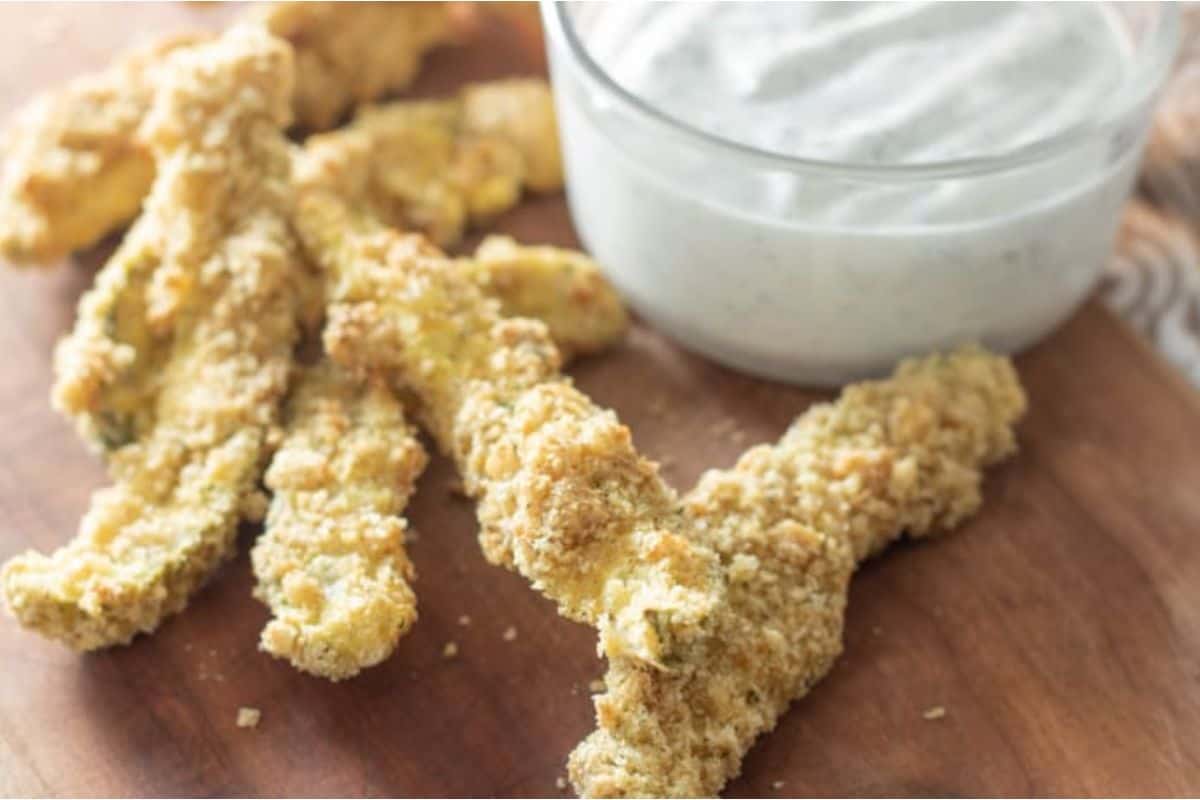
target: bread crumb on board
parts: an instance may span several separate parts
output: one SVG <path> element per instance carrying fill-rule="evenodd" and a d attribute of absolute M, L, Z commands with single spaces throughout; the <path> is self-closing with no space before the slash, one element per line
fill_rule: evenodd
<path fill-rule="evenodd" d="M 458 617 L 458 625 L 465 627 L 470 626 L 471 622 L 471 617 L 465 614 Z"/>
<path fill-rule="evenodd" d="M 944 718 L 946 715 L 946 709 L 942 706 L 934 706 L 925 710 L 922 715 L 925 720 L 938 720 Z"/>
<path fill-rule="evenodd" d="M 777 791 L 783 789 L 785 785 L 785 782 L 781 780 L 777 780 L 772 783 L 772 788 Z"/>
<path fill-rule="evenodd" d="M 557 789 L 561 790 L 565 790 L 567 787 L 567 782 L 566 777 L 560 776 L 556 778 L 555 785 Z"/>
<path fill-rule="evenodd" d="M 256 728 L 261 720 L 262 713 L 260 709 L 252 707 L 243 706 L 238 708 L 236 719 L 236 726 L 239 728 Z"/>
<path fill-rule="evenodd" d="M 509 626 L 503 631 L 502 638 L 507 642 L 513 641 L 518 637 L 518 632 L 515 626 Z"/>
<path fill-rule="evenodd" d="M 589 684 L 589 690 L 594 693 L 604 692 L 607 688 L 604 679 L 594 679 Z"/>
<path fill-rule="evenodd" d="M 457 643 L 453 641 L 450 641 L 445 644 L 442 651 L 443 658 L 448 659 L 452 659 L 456 657 L 459 651 Z"/>

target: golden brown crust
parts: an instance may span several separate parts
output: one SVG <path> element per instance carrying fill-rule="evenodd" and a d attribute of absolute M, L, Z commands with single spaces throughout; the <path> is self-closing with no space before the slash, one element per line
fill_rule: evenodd
<path fill-rule="evenodd" d="M 466 87 L 456 100 L 403 102 L 362 110 L 353 126 L 309 139 L 297 162 L 297 181 L 303 187 L 337 193 L 360 215 L 369 215 L 388 227 L 422 231 L 443 244 L 458 242 L 469 221 L 479 223 L 515 204 L 531 173 L 526 164 L 558 160 L 552 100 L 544 80 L 510 79 Z M 522 246 L 505 237 L 489 237 L 470 258 L 456 262 L 485 293 L 500 300 L 505 315 L 542 318 L 565 357 L 598 352 L 620 340 L 628 326 L 628 317 L 617 293 L 590 259 L 579 252 L 555 248 Z M 561 187 L 562 171 L 536 166 L 539 190 Z"/>
<path fill-rule="evenodd" d="M 457 259 L 456 264 L 485 294 L 499 300 L 504 316 L 533 318 L 543 321 L 564 359 L 598 352 L 606 349 L 621 338 L 628 327 L 628 315 L 615 290 L 604 277 L 596 263 L 581 252 L 552 247 L 521 245 L 510 237 L 493 235 L 485 238 L 470 259 Z"/>
<path fill-rule="evenodd" d="M 377 385 L 369 391 L 349 373 L 324 365 L 311 372 L 297 391 L 301 407 L 267 476 L 275 494 L 265 533 L 254 550 L 259 596 L 271 605 L 276 618 L 263 633 L 262 646 L 307 671 L 338 680 L 386 658 L 415 617 L 415 600 L 405 580 L 410 571 L 402 549 L 403 520 L 399 518 L 425 456 L 404 424 L 400 404 Z M 581 254 L 547 248 L 525 248 L 500 237 L 484 244 L 474 258 L 445 262 L 504 299 L 506 312 L 547 315 L 566 346 L 577 352 L 594 352 L 620 337 L 628 323 L 622 305 L 595 265 Z M 448 141 L 456 124 L 445 121 L 455 103 L 394 104 L 385 111 L 365 113 L 357 128 L 313 139 L 297 156 L 298 183 L 302 192 L 334 191 L 355 199 L 372 214 L 396 214 L 366 201 L 374 175 L 397 176 L 414 167 L 424 171 L 448 166 L 441 162 L 423 163 L 417 141 Z M 375 447 L 390 436 L 396 439 L 388 450 L 401 459 L 395 471 L 354 475 L 329 467 L 361 450 Z M 381 547 L 346 546 L 345 532 L 374 531 Z M 395 425 L 389 434 L 377 423 L 384 407 L 390 408 Z M 488 189 L 462 189 L 481 204 Z M 374 419 L 361 414 L 364 402 L 375 409 Z M 289 475 L 316 482 L 295 486 Z M 462 168 L 450 172 L 465 179 L 470 172 Z M 503 202 L 515 202 L 518 184 Z M 480 164 L 469 156 L 461 164 Z"/>
<path fill-rule="evenodd" d="M 7 130 L 3 156 L 4 168 L 0 183 L 0 256 L 15 264 L 51 262 L 95 242 L 136 215 L 154 177 L 153 156 L 135 135 L 152 101 L 157 78 L 171 56 L 206 39 L 204 34 L 172 35 L 123 55 L 112 68 L 71 81 L 63 89 L 38 96 L 17 114 Z"/>
<path fill-rule="evenodd" d="M 145 308 L 157 327 L 145 334 L 163 339 L 152 383 L 144 380 L 145 363 L 138 359 L 96 376 L 73 410 L 82 421 L 103 413 L 106 399 L 126 380 L 153 386 L 127 443 L 115 449 L 109 462 L 115 485 L 97 493 L 75 539 L 48 557 L 32 552 L 15 557 L 3 570 L 3 586 L 8 606 L 24 625 L 82 650 L 125 642 L 185 606 L 188 596 L 232 550 L 238 519 L 252 506 L 289 371 L 296 334 L 295 252 L 288 228 L 290 155 L 280 130 L 287 120 L 292 64 L 288 47 L 255 28 L 234 30 L 216 41 L 181 53 L 163 74 L 146 130 L 158 163 L 158 174 L 130 247 L 122 249 L 104 270 L 124 270 L 135 255 L 150 273 Z"/>
<path fill-rule="evenodd" d="M 517 204 L 524 187 L 541 191 L 561 188 L 562 178 L 552 96 L 546 83 L 539 79 L 508 79 L 465 87 L 456 97 L 444 100 L 408 101 L 361 108 L 349 127 L 311 138 L 306 143 L 306 165 L 300 168 L 300 182 L 318 182 L 338 193 L 359 212 L 371 213 L 389 227 L 423 232 L 444 248 L 458 242 L 469 225 L 479 225 Z"/>
<path fill-rule="evenodd" d="M 855 565 L 904 533 L 921 537 L 950 529 L 978 508 L 982 468 L 1010 454 L 1015 448 L 1012 426 L 1025 409 L 1025 398 L 1009 361 L 968 348 L 949 357 L 935 356 L 902 364 L 892 379 L 850 386 L 836 403 L 817 406 L 798 419 L 777 445 L 752 448 L 731 470 L 708 472 L 683 502 L 689 535 L 718 552 L 729 584 L 728 602 L 716 612 L 717 626 L 700 655 L 668 674 L 624 658 L 611 660 L 604 693 L 595 698 L 598 728 L 571 754 L 570 776 L 580 796 L 710 796 L 739 771 L 742 757 L 757 736 L 771 729 L 787 707 L 825 674 L 840 652 L 843 614 L 849 580 Z"/>
<path fill-rule="evenodd" d="M 272 33 L 292 43 L 296 49 L 296 78 L 293 105 L 297 123 L 310 130 L 324 130 L 337 124 L 351 107 L 406 88 L 414 80 L 426 51 L 451 41 L 454 32 L 447 3 L 427 2 L 275 2 L 260 7 L 254 14 Z"/>
<path fill-rule="evenodd" d="M 713 552 L 690 544 L 678 532 L 678 500 L 652 464 L 637 454 L 628 429 L 610 412 L 598 408 L 558 374 L 559 357 L 542 323 L 524 319 L 502 320 L 496 302 L 486 300 L 467 276 L 419 237 L 398 235 L 366 215 L 353 213 L 335 194 L 314 189 L 298 198 L 296 226 L 311 258 L 327 272 L 329 311 L 324 343 L 332 358 L 354 369 L 389 369 L 418 397 L 420 414 L 442 448 L 455 458 L 469 493 L 480 499 L 481 541 L 488 559 L 516 568 L 558 604 L 563 615 L 597 625 L 603 650 L 613 656 L 625 654 L 669 667 L 701 633 L 723 590 Z"/>
<path fill-rule="evenodd" d="M 468 134 L 481 137 L 498 136 L 514 144 L 521 155 L 524 165 L 524 185 L 534 192 L 556 191 L 563 187 L 564 177 L 554 104 L 549 87 L 544 80 L 533 78 L 510 78 L 467 85 L 460 93 L 462 108 L 462 128 Z"/>
<path fill-rule="evenodd" d="M 406 524 L 401 515 L 427 459 L 390 387 L 378 380 L 362 380 L 326 360 L 298 376 L 285 421 L 285 437 L 265 477 L 273 495 L 264 530 L 252 552 L 257 596 L 271 608 L 273 618 L 262 632 L 261 647 L 306 672 L 336 680 L 347 678 L 391 655 L 399 639 L 416 620 L 416 598 L 409 584 L 415 574 L 404 549 Z"/>
<path fill-rule="evenodd" d="M 92 245 L 135 218 L 154 178 L 154 157 L 137 131 L 151 104 L 158 79 L 175 55 L 212 38 L 209 33 L 171 34 L 148 46 L 130 51 L 107 70 L 71 81 L 65 88 L 40 95 L 19 112 L 7 129 L 0 180 L 0 256 L 12 264 L 51 264 L 70 253 Z M 308 129 L 325 129 L 336 123 L 354 104 L 372 101 L 410 84 L 426 51 L 451 37 L 450 17 L 445 3 L 304 3 L 282 2 L 255 8 L 250 15 L 295 46 L 297 79 L 293 103 L 296 119 Z"/>

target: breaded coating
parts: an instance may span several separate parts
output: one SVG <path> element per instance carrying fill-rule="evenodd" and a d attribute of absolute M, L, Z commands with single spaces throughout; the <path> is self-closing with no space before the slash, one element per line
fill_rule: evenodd
<path fill-rule="evenodd" d="M 835 403 L 816 406 L 799 418 L 776 445 L 751 448 L 731 470 L 707 472 L 684 501 L 686 529 L 694 541 L 718 551 L 728 582 L 728 602 L 717 610 L 715 632 L 702 646 L 704 652 L 669 673 L 623 658 L 611 659 L 604 692 L 595 698 L 598 727 L 570 756 L 570 777 L 580 796 L 713 796 L 739 771 L 742 758 L 757 736 L 772 729 L 791 701 L 804 695 L 829 669 L 840 652 L 847 589 L 854 566 L 904 534 L 919 538 L 950 530 L 979 507 L 982 469 L 1014 452 L 1013 425 L 1026 408 L 1024 395 L 1009 361 L 970 347 L 950 356 L 935 356 L 903 363 L 891 379 L 850 386 Z"/>
<path fill-rule="evenodd" d="M 349 128 L 309 138 L 297 159 L 297 184 L 339 194 L 358 214 L 371 215 L 383 226 L 426 232 L 443 244 L 457 243 L 470 220 L 478 224 L 518 203 L 527 165 L 537 162 L 538 189 L 560 188 L 562 180 L 552 99 L 544 80 L 508 79 L 465 87 L 457 100 L 401 102 L 364 110 Z M 545 320 L 564 358 L 598 352 L 618 342 L 628 327 L 628 317 L 619 296 L 594 262 L 579 252 L 555 248 L 522 246 L 505 237 L 489 237 L 471 257 L 457 262 L 486 294 L 500 300 L 504 314 Z M 463 134 L 464 118 L 486 134 Z M 546 168 L 546 147 L 552 151 L 555 168 Z"/>
<path fill-rule="evenodd" d="M 4 168 L 0 180 L 0 257 L 17 264 L 53 262 L 72 251 L 91 245 L 135 217 L 153 181 L 154 157 L 135 135 L 154 97 L 156 82 L 172 55 L 205 39 L 204 34 L 172 35 L 123 55 L 112 68 L 73 80 L 62 89 L 39 96 L 17 114 L 6 131 L 2 155 Z"/>
<path fill-rule="evenodd" d="M 539 78 L 510 78 L 467 85 L 462 89 L 459 96 L 462 107 L 462 127 L 465 132 L 477 136 L 500 136 L 513 143 L 521 154 L 524 165 L 523 183 L 534 192 L 547 192 L 561 189 L 565 180 L 554 105 L 549 86 Z"/>
<path fill-rule="evenodd" d="M 457 265 L 485 294 L 500 301 L 504 316 L 538 318 L 546 323 L 551 336 L 564 359 L 599 352 L 620 339 L 628 327 L 628 315 L 616 292 L 603 276 L 597 264 L 582 253 L 553 247 L 520 245 L 510 237 L 493 235 L 484 240 L 470 259 L 457 259 Z"/>
<path fill-rule="evenodd" d="M 355 214 L 332 192 L 308 191 L 298 198 L 296 226 L 311 259 L 327 272 L 329 305 L 324 341 L 330 356 L 350 369 L 388 369 L 417 399 L 419 413 L 441 447 L 455 459 L 469 494 L 479 499 L 480 540 L 488 560 L 519 570 L 568 617 L 598 626 L 602 651 L 614 657 L 625 654 L 666 668 L 676 663 L 707 628 L 708 619 L 723 597 L 723 583 L 715 553 L 680 536 L 678 498 L 633 446 L 629 430 L 609 411 L 600 409 L 559 374 L 559 356 L 542 322 L 525 319 L 501 319 L 497 302 L 486 299 L 468 277 L 421 237 L 396 234 L 367 215 Z"/>
<path fill-rule="evenodd" d="M 298 376 L 285 422 L 285 437 L 266 474 L 266 486 L 274 493 L 264 530 L 252 551 L 257 597 L 271 608 L 273 618 L 262 633 L 260 647 L 310 673 L 338 681 L 386 659 L 416 619 L 416 598 L 409 584 L 415 573 L 404 549 L 406 524 L 401 515 L 427 460 L 423 449 L 405 420 L 402 405 L 384 381 L 360 379 L 326 360 Z"/>
<path fill-rule="evenodd" d="M 275 2 L 258 7 L 254 14 L 272 33 L 294 44 L 296 51 L 296 80 L 293 104 L 296 121 L 309 130 L 322 130 L 336 125 L 351 107 L 406 88 L 415 78 L 425 53 L 434 47 L 451 41 L 454 33 L 448 4 L 439 2 Z"/>
<path fill-rule="evenodd" d="M 280 129 L 288 121 L 292 60 L 289 46 L 256 28 L 237 28 L 214 42 L 180 53 L 162 77 L 146 130 L 157 161 L 157 178 L 130 244 L 113 261 L 135 257 L 152 275 L 146 308 L 153 319 L 170 320 L 151 402 L 130 443 L 115 450 L 109 462 L 115 485 L 97 492 L 75 539 L 48 557 L 30 551 L 11 560 L 3 570 L 3 587 L 9 608 L 23 625 L 82 650 L 127 642 L 137 633 L 152 631 L 164 617 L 183 608 L 190 593 L 232 552 L 238 520 L 253 504 L 290 369 L 297 332 L 294 273 L 299 267 L 289 228 L 290 154 Z M 120 367 L 100 380 L 92 397 L 103 398 L 109 386 L 127 379 Z M 80 415 L 99 414 L 103 409 L 83 404 Z M 135 365 L 129 368 L 135 382 L 144 380 Z"/>
<path fill-rule="evenodd" d="M 110 69 L 71 81 L 65 88 L 40 95 L 11 121 L 2 153 L 3 172 L 0 176 L 0 257 L 13 264 L 50 264 L 75 251 L 92 245 L 135 218 L 154 179 L 154 160 L 150 146 L 137 132 L 150 107 L 159 75 L 169 71 L 175 55 L 212 38 L 209 33 L 171 34 L 156 42 L 123 55 Z M 298 75 L 293 105 L 299 122 L 309 129 L 325 129 L 336 123 L 353 104 L 375 100 L 410 83 L 426 50 L 451 38 L 450 16 L 445 3 L 285 3 L 256 7 L 250 14 L 295 46 Z"/>
<path fill-rule="evenodd" d="M 289 660 L 299 669 L 336 680 L 349 677 L 387 657 L 416 618 L 415 598 L 407 582 L 413 571 L 403 551 L 404 520 L 400 517 L 426 460 L 422 447 L 405 425 L 402 406 L 388 387 L 360 379 L 326 361 L 300 377 L 282 444 L 266 476 L 274 495 L 265 528 L 253 552 L 258 596 L 271 607 L 275 618 L 262 633 L 261 648 Z M 619 300 L 594 263 L 581 254 L 547 247 L 522 247 L 506 237 L 491 237 L 473 257 L 444 262 L 502 300 L 505 314 L 544 315 L 570 353 L 592 353 L 619 339 L 629 321 Z M 301 191 L 324 191 L 331 173 L 305 170 L 306 153 L 298 153 Z"/>
<path fill-rule="evenodd" d="M 413 573 L 403 551 L 404 520 L 400 516 L 426 459 L 423 450 L 405 425 L 401 404 L 385 386 L 363 381 L 325 362 L 300 378 L 282 447 L 268 471 L 267 484 L 275 492 L 265 529 L 252 555 L 259 584 L 256 594 L 271 607 L 275 618 L 263 633 L 261 646 L 306 671 L 334 679 L 346 678 L 386 658 L 415 619 L 415 599 L 406 580 Z M 495 237 L 480 247 L 475 257 L 444 262 L 503 299 L 507 314 L 545 314 L 572 352 L 593 352 L 620 337 L 628 322 L 623 308 L 593 262 L 580 254 L 548 248 L 525 248 L 504 237 Z M 340 174 L 327 163 L 315 169 L 306 151 L 296 153 L 300 191 L 328 191 Z"/>
<path fill-rule="evenodd" d="M 306 142 L 308 169 L 323 174 L 322 183 L 338 193 L 359 212 L 370 213 L 391 227 L 422 232 L 443 248 L 459 242 L 468 226 L 480 224 L 517 204 L 523 188 L 544 191 L 562 188 L 562 173 L 552 95 L 542 79 L 509 79 L 465 87 L 454 99 L 410 101 L 363 107 L 347 128 L 311 138 Z"/>

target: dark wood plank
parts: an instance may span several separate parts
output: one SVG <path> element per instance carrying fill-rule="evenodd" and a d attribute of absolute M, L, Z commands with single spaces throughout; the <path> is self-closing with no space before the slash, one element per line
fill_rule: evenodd
<path fill-rule="evenodd" d="M 1195 794 L 1200 783 L 1200 399 L 1106 312 L 1094 304 L 1018 362 L 1033 405 L 1021 429 L 1022 453 L 988 480 L 984 512 L 952 538 L 897 549 L 866 566 L 852 588 L 845 655 L 830 676 L 753 749 L 729 795 Z M 20 631 L 8 617 L 0 619 L 0 794 L 301 795 L 555 795 L 566 754 L 592 726 L 587 684 L 602 672 L 591 631 L 563 620 L 518 577 L 485 565 L 478 552 L 471 506 L 451 496 L 452 468 L 438 458 L 422 481 L 410 515 L 421 536 L 411 549 L 420 574 L 421 620 L 390 661 L 338 686 L 299 674 L 254 649 L 266 611 L 250 597 L 251 579 L 245 554 L 222 571 L 186 612 L 128 647 L 81 657 Z M 70 536 L 103 472 L 47 404 L 50 352 L 102 251 L 47 273 L 0 272 L 0 559 L 28 547 L 50 548 Z M 668 460 L 667 477 L 686 488 L 704 468 L 728 465 L 749 444 L 774 438 L 816 395 L 738 376 L 683 352 L 640 327 L 620 351 L 578 365 L 580 386 L 622 414 L 646 453 Z M 104 61 L 110 51 L 139 32 L 185 23 L 218 24 L 229 10 L 173 4 L 136 7 L 0 7 L 0 107 L 11 108 L 33 89 Z M 541 60 L 507 22 L 483 25 L 481 44 L 436 56 L 419 92 L 443 91 L 465 78 L 539 69 Z M 571 244 L 573 237 L 561 198 L 546 198 L 511 213 L 499 227 L 525 238 Z M 264 709 L 258 730 L 234 727 L 240 704 Z M 741 434 L 713 434 L 713 423 L 731 417 Z M 948 710 L 944 720 L 924 721 L 921 711 L 939 704 Z M 453 639 L 460 657 L 444 661 L 441 647 Z M 57 31 L 46 45 L 29 32 Z M 501 638 L 509 624 L 518 628 L 515 642 Z"/>

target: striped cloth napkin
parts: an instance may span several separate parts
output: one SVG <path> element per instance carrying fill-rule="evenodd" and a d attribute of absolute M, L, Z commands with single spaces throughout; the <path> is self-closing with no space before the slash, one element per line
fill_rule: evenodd
<path fill-rule="evenodd" d="M 1128 209 L 1102 284 L 1102 296 L 1110 307 L 1153 343 L 1155 347 L 1195 385 L 1200 388 L 1200 4 L 1189 4 L 1182 10 L 1183 44 L 1174 73 L 1164 91 L 1149 142 L 1136 197 Z"/>

